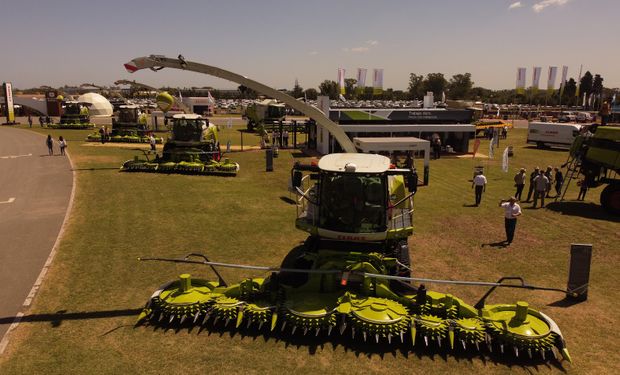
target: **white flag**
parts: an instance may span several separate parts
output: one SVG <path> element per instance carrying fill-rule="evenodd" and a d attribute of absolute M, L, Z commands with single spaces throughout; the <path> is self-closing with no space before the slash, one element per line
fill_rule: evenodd
<path fill-rule="evenodd" d="M 526 68 L 521 67 L 517 69 L 516 90 L 518 94 L 524 94 L 525 90 L 526 80 Z"/>
<path fill-rule="evenodd" d="M 356 86 L 361 89 L 365 88 L 365 83 L 367 71 L 367 69 L 363 68 L 358 68 L 357 73 L 357 82 Z"/>
<path fill-rule="evenodd" d="M 382 94 L 383 88 L 383 69 L 374 69 L 374 73 L 373 78 L 374 76 L 373 83 L 373 93 L 374 95 L 378 95 Z"/>
<path fill-rule="evenodd" d="M 215 104 L 215 100 L 213 96 L 211 94 L 209 90 L 208 92 L 207 101 L 209 106 L 214 106 Z"/>
<path fill-rule="evenodd" d="M 492 139 L 489 143 L 489 159 L 493 159 L 494 155 L 494 142 Z"/>
<path fill-rule="evenodd" d="M 340 89 L 340 94 L 343 95 L 345 94 L 345 69 L 343 68 L 338 68 L 338 85 Z"/>
<path fill-rule="evenodd" d="M 539 88 L 539 84 L 540 80 L 542 67 L 533 67 L 532 87 L 533 92 L 537 92 Z"/>
<path fill-rule="evenodd" d="M 547 90 L 552 92 L 555 88 L 555 83 L 557 75 L 557 67 L 555 66 L 550 66 L 548 72 L 548 77 Z"/>
<path fill-rule="evenodd" d="M 502 168 L 503 172 L 507 173 L 509 168 L 509 160 L 508 153 L 509 155 L 508 147 L 506 147 L 503 153 L 502 160 Z"/>
<path fill-rule="evenodd" d="M 445 103 L 446 101 L 446 96 L 444 91 L 442 91 L 442 103 Z"/>

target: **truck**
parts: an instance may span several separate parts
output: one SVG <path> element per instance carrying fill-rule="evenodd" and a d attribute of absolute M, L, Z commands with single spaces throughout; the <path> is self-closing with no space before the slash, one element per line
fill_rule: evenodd
<path fill-rule="evenodd" d="M 620 215 L 620 127 L 604 126 L 599 126 L 593 134 L 588 134 L 577 136 L 569 151 L 568 169 L 566 176 L 573 176 L 575 172 L 583 176 L 585 185 L 589 188 L 606 185 L 600 195 L 600 203 L 605 210 L 614 215 Z M 568 188 L 567 183 L 564 194 Z"/>
<path fill-rule="evenodd" d="M 530 122 L 528 128 L 527 143 L 533 143 L 539 148 L 551 147 L 570 148 L 576 138 L 584 129 L 585 125 L 570 123 L 538 122 Z"/>

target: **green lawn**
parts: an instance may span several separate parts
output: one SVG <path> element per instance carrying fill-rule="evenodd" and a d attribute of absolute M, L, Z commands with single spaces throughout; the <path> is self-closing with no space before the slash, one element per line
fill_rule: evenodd
<path fill-rule="evenodd" d="M 0 374 L 49 373 L 53 374 L 206 373 L 416 373 L 433 374 L 456 373 L 554 373 L 564 371 L 577 374 L 619 373 L 620 369 L 617 305 L 620 295 L 616 286 L 620 222 L 605 215 L 597 204 L 599 189 L 589 191 L 586 203 L 569 201 L 578 194 L 575 185 L 568 195 L 568 202 L 533 211 L 524 203 L 524 216 L 519 220 L 515 242 L 508 249 L 481 245 L 504 240 L 502 210 L 496 206 L 499 199 L 513 194 L 512 176 L 519 168 L 563 164 L 566 152 L 533 149 L 524 144 L 525 130 L 512 130 L 506 143 L 516 146 L 508 174 L 501 172 L 499 159 L 445 158 L 431 162 L 431 185 L 421 188 L 416 199 L 415 234 L 409 239 L 414 275 L 421 277 L 493 281 L 501 276 L 520 275 L 532 284 L 562 288 L 566 285 L 570 242 L 594 244 L 589 301 L 566 308 L 554 303 L 563 298 L 558 293 L 500 289 L 488 302 L 493 303 L 526 300 L 556 320 L 563 332 L 575 364 L 553 362 L 526 366 L 487 355 L 458 356 L 403 346 L 381 349 L 325 340 L 277 339 L 248 333 L 158 330 L 133 327 L 136 312 L 158 286 L 184 272 L 212 278 L 207 268 L 180 264 L 137 262 L 137 256 L 177 257 L 190 252 L 205 252 L 212 260 L 277 266 L 286 253 L 306 237 L 294 228 L 295 207 L 286 202 L 289 171 L 294 159 L 292 152 L 282 150 L 275 162 L 275 172 L 265 173 L 264 153 L 257 150 L 229 155 L 242 166 L 238 177 L 197 176 L 118 173 L 117 166 L 139 152 L 128 148 L 84 145 L 82 141 L 88 131 L 51 130 L 52 136 L 62 135 L 69 139 L 69 150 L 77 172 L 76 200 L 64 239 L 45 282 L 0 361 Z M 489 185 L 480 207 L 468 207 L 474 200 L 470 179 L 475 165 L 484 165 Z M 477 287 L 429 285 L 432 289 L 452 293 L 473 304 L 486 291 Z M 223 269 L 224 278 L 232 280 L 264 274 Z M 489 144 L 484 140 L 479 150 L 486 154 Z M 246 133 L 247 140 L 258 144 L 258 138 Z M 230 129 L 231 139 L 239 132 Z"/>

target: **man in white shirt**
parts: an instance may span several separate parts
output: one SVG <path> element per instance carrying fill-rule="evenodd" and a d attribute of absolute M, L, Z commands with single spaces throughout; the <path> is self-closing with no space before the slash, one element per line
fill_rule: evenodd
<path fill-rule="evenodd" d="M 472 184 L 472 188 L 476 187 L 475 188 L 475 206 L 479 206 L 479 205 L 481 201 L 482 194 L 486 189 L 487 180 L 482 171 L 479 171 L 477 175 L 474 178 Z"/>
<path fill-rule="evenodd" d="M 517 217 L 521 215 L 522 213 L 520 206 L 516 202 L 516 198 L 511 197 L 507 200 L 501 200 L 499 204 L 500 207 L 504 208 L 505 212 L 505 228 L 507 240 L 505 241 L 509 244 L 513 241 L 515 229 L 516 229 Z"/>

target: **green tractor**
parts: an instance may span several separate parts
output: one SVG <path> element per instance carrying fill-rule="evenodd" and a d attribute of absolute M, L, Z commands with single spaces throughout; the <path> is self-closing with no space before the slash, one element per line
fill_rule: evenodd
<path fill-rule="evenodd" d="M 191 114 L 178 114 L 171 117 L 171 134 L 164 146 L 162 156 L 157 155 L 152 161 L 148 157 L 149 153 L 145 153 L 147 160 L 141 160 L 137 156 L 132 160 L 127 161 L 121 166 L 121 171 L 132 171 L 205 175 L 227 175 L 232 176 L 236 175 L 240 166 L 226 158 L 221 161 L 221 155 L 217 127 L 199 115 Z"/>
<path fill-rule="evenodd" d="M 65 101 L 63 104 L 63 108 L 59 123 L 47 125 L 48 127 L 56 129 L 86 129 L 94 127 L 95 124 L 90 122 L 90 116 L 88 107 L 90 103 L 79 102 L 75 101 Z"/>
<path fill-rule="evenodd" d="M 581 135 L 575 138 L 569 153 L 569 160 L 566 164 L 568 168 L 565 176 L 572 177 L 576 174 L 585 176 L 583 182 L 588 187 L 595 187 L 606 185 L 600 196 L 600 203 L 605 210 L 614 215 L 620 215 L 620 127 L 599 126 L 593 135 Z M 569 184 L 567 182 L 563 195 L 567 192 Z"/>
<path fill-rule="evenodd" d="M 204 255 L 191 254 L 181 259 L 147 258 L 141 259 L 201 264 L 211 266 L 218 280 L 193 279 L 187 274 L 159 288 L 151 297 L 138 319 L 138 324 L 179 327 L 198 325 L 213 329 L 230 325 L 235 329 L 276 331 L 272 335 L 341 335 L 382 345 L 405 343 L 410 346 L 429 346 L 455 351 L 483 350 L 529 357 L 544 361 L 560 354 L 570 362 L 570 357 L 560 330 L 552 319 L 522 302 L 511 304 L 486 305 L 486 297 L 504 281 L 484 284 L 494 286 L 476 305 L 472 306 L 452 295 L 427 290 L 423 284 L 414 285 L 410 267 L 407 240 L 413 231 L 413 198 L 418 186 L 418 176 L 414 168 L 395 169 L 386 156 L 369 154 L 332 154 L 324 156 L 317 164 L 306 165 L 296 164 L 291 171 L 291 186 L 299 195 L 296 227 L 310 234 L 306 242 L 289 253 L 278 268 L 211 262 Z M 234 284 L 227 284 L 215 266 L 267 271 L 272 273 L 266 278 L 250 278 Z M 523 283 L 509 286 L 536 289 Z"/>
<path fill-rule="evenodd" d="M 107 141 L 112 142 L 135 143 L 149 143 L 150 139 L 148 135 L 150 131 L 147 124 L 147 114 L 140 111 L 140 107 L 136 105 L 121 105 L 118 110 L 117 116 L 112 119 L 112 128 L 111 133 Z M 100 141 L 101 135 L 98 131 L 87 136 L 87 141 L 96 142 Z M 156 138 L 156 143 L 163 143 L 163 138 Z"/>

